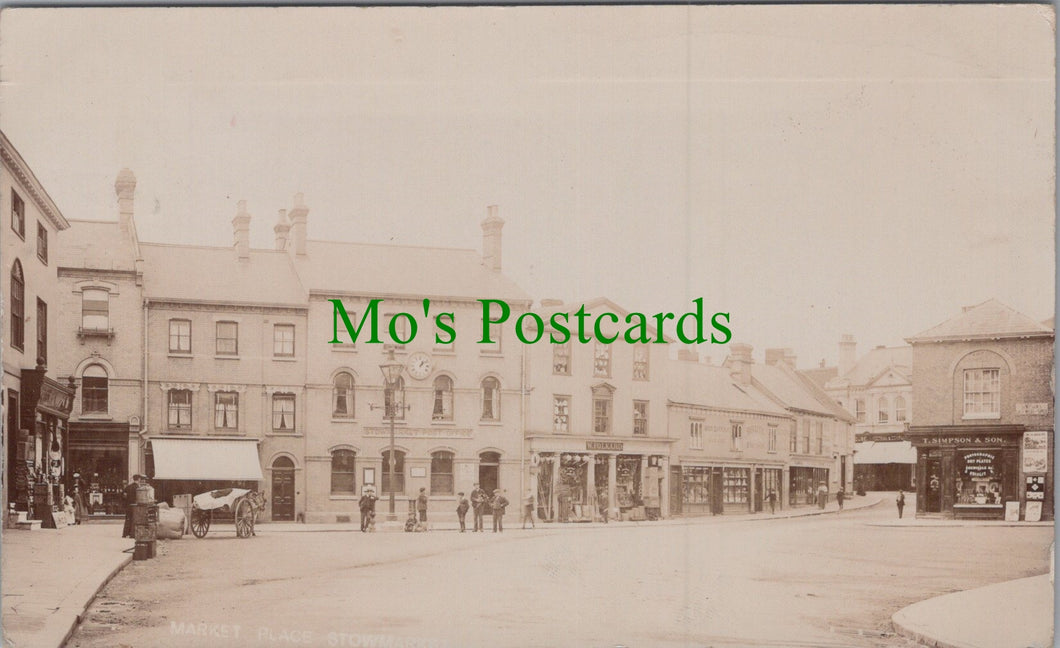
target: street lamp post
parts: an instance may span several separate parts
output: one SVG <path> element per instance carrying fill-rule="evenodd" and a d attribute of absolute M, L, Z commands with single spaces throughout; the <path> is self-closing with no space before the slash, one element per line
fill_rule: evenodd
<path fill-rule="evenodd" d="M 397 413 L 397 406 L 394 391 L 405 365 L 395 359 L 394 351 L 391 347 L 388 351 L 387 361 L 379 365 L 385 380 L 384 405 L 384 415 L 389 418 L 390 423 L 389 438 L 390 442 L 388 462 L 389 484 L 389 504 L 387 521 L 397 521 L 395 505 L 395 470 L 396 464 L 394 451 L 395 441 L 395 420 Z"/>

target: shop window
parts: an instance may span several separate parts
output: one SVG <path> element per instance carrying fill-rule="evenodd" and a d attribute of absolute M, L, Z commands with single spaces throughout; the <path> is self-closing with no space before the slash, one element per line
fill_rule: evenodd
<path fill-rule="evenodd" d="M 222 321 L 216 323 L 216 355 L 238 355 L 238 323 L 230 321 Z"/>
<path fill-rule="evenodd" d="M 291 324 L 274 324 L 274 357 L 293 357 L 295 353 L 295 326 Z"/>
<path fill-rule="evenodd" d="M 565 434 L 569 433 L 570 400 L 570 396 L 553 396 L 553 433 Z"/>
<path fill-rule="evenodd" d="M 82 329 L 86 331 L 105 331 L 109 329 L 109 292 L 101 289 L 83 289 L 82 294 Z"/>
<path fill-rule="evenodd" d="M 403 420 L 405 411 L 405 386 L 404 379 L 399 376 L 396 381 L 392 389 L 385 390 L 384 395 L 385 409 L 383 411 L 396 420 Z"/>
<path fill-rule="evenodd" d="M 742 423 L 733 422 L 731 426 L 731 436 L 730 451 L 743 451 L 743 432 Z"/>
<path fill-rule="evenodd" d="M 36 310 L 37 324 L 36 328 L 37 332 L 37 360 L 38 364 L 47 365 L 48 355 L 48 313 L 47 304 L 38 297 Z"/>
<path fill-rule="evenodd" d="M 168 392 L 168 418 L 167 420 L 169 429 L 187 429 L 191 428 L 192 420 L 191 414 L 192 394 L 190 390 L 182 389 L 173 389 Z"/>
<path fill-rule="evenodd" d="M 599 435 L 610 435 L 612 431 L 612 419 L 613 393 L 609 388 L 602 386 L 593 388 L 593 433 Z"/>
<path fill-rule="evenodd" d="M 454 456 L 452 452 L 444 451 L 438 451 L 431 454 L 431 476 L 430 495 L 452 495 L 454 491 L 453 464 Z"/>
<path fill-rule="evenodd" d="M 383 471 L 381 493 L 386 494 L 393 492 L 396 494 L 401 494 L 405 492 L 405 480 L 404 469 L 405 453 L 399 450 L 395 449 L 393 455 L 395 464 L 392 477 L 390 471 L 390 451 L 385 449 L 382 453 L 382 467 Z"/>
<path fill-rule="evenodd" d="M 337 449 L 332 452 L 331 459 L 331 493 L 335 495 L 356 495 L 356 489 L 355 452 L 347 449 Z"/>
<path fill-rule="evenodd" d="M 500 385 L 498 380 L 493 377 L 487 377 L 482 382 L 481 388 L 482 408 L 481 419 L 485 421 L 497 421 L 500 417 Z"/>
<path fill-rule="evenodd" d="M 881 396 L 878 400 L 878 404 L 877 423 L 888 423 L 889 419 L 889 399 L 885 396 Z"/>
<path fill-rule="evenodd" d="M 863 399 L 855 399 L 855 415 L 857 422 L 865 422 L 866 415 L 866 411 L 865 402 Z"/>
<path fill-rule="evenodd" d="M 109 383 L 108 375 L 103 367 L 97 364 L 91 364 L 83 371 L 81 388 L 82 400 L 82 414 L 106 414 L 108 410 L 108 397 Z"/>
<path fill-rule="evenodd" d="M 215 419 L 214 426 L 218 429 L 238 429 L 238 392 L 215 392 Z"/>
<path fill-rule="evenodd" d="M 699 420 L 692 420 L 690 423 L 690 433 L 689 446 L 690 448 L 699 450 L 703 449 L 703 422 Z"/>
<path fill-rule="evenodd" d="M 903 422 L 907 421 L 906 404 L 905 398 L 901 396 L 897 396 L 895 400 L 895 422 Z"/>
<path fill-rule="evenodd" d="M 295 395 L 287 393 L 275 393 L 272 397 L 272 406 L 273 430 L 281 432 L 293 432 L 295 429 Z"/>
<path fill-rule="evenodd" d="M 637 345 L 633 347 L 633 380 L 645 381 L 649 380 L 649 347 L 645 345 Z"/>
<path fill-rule="evenodd" d="M 750 501 L 748 497 L 749 491 L 749 470 L 742 468 L 725 468 L 723 471 L 723 502 L 726 504 L 746 504 Z"/>
<path fill-rule="evenodd" d="M 45 226 L 40 222 L 38 222 L 37 237 L 37 256 L 44 264 L 48 264 L 48 232 Z"/>
<path fill-rule="evenodd" d="M 25 322 L 24 303 L 24 278 L 21 262 L 17 258 L 12 267 L 10 283 L 11 301 L 11 346 L 20 351 L 24 349 L 24 326 Z"/>
<path fill-rule="evenodd" d="M 611 371 L 612 351 L 611 346 L 597 341 L 594 347 L 594 377 L 611 378 Z"/>
<path fill-rule="evenodd" d="M 633 402 L 633 434 L 636 436 L 647 436 L 648 432 L 648 401 L 637 400 Z"/>
<path fill-rule="evenodd" d="M 191 353 L 191 321 L 183 319 L 171 319 L 169 322 L 169 352 L 174 353 Z"/>
<path fill-rule="evenodd" d="M 354 387 L 354 380 L 351 374 L 345 372 L 341 372 L 335 376 L 333 383 L 333 418 L 353 418 L 355 414 Z"/>
<path fill-rule="evenodd" d="M 24 202 L 20 196 L 13 190 L 11 192 L 11 228 L 20 238 L 25 239 L 25 209 Z"/>
<path fill-rule="evenodd" d="M 996 369 L 972 369 L 964 371 L 964 418 L 1000 418 L 1000 370 Z"/>
<path fill-rule="evenodd" d="M 777 452 L 777 444 L 778 430 L 777 426 L 771 425 L 768 428 L 768 442 L 767 451 L 773 453 Z"/>
<path fill-rule="evenodd" d="M 556 375 L 571 375 L 571 342 L 563 344 L 558 344 L 552 345 L 553 361 L 553 373 Z"/>
<path fill-rule="evenodd" d="M 956 492 L 955 507 L 1002 507 L 1004 499 L 1003 463 L 1001 453 L 995 449 L 957 451 L 955 488 Z"/>
<path fill-rule="evenodd" d="M 691 512 L 697 512 L 697 509 L 707 509 L 711 503 L 710 491 L 711 477 L 711 468 L 703 466 L 683 466 L 682 471 L 682 505 L 689 506 Z"/>
<path fill-rule="evenodd" d="M 434 381 L 434 402 L 432 416 L 432 421 L 451 421 L 453 418 L 453 382 L 450 377 L 443 375 L 437 377 Z"/>

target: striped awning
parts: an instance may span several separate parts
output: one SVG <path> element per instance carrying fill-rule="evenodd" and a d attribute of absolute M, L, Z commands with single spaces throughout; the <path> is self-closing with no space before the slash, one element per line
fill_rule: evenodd
<path fill-rule="evenodd" d="M 864 441 L 855 443 L 854 463 L 858 465 L 867 464 L 916 464 L 918 454 L 909 441 Z"/>
<path fill-rule="evenodd" d="M 264 480 L 258 454 L 257 441 L 253 439 L 193 439 L 151 438 L 151 444 L 155 468 L 153 479 L 158 480 Z"/>

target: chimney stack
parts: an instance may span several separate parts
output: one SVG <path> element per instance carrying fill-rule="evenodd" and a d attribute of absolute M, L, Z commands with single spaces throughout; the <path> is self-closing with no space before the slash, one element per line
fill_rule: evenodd
<path fill-rule="evenodd" d="M 852 334 L 842 334 L 839 344 L 839 354 L 838 377 L 846 376 L 854 367 L 856 360 L 856 343 Z"/>
<path fill-rule="evenodd" d="M 677 358 L 680 361 L 695 362 L 699 362 L 700 357 L 697 349 L 691 346 L 687 346 L 678 349 Z"/>
<path fill-rule="evenodd" d="M 779 348 L 767 348 L 765 351 L 765 365 L 773 365 L 784 359 L 787 349 Z"/>
<path fill-rule="evenodd" d="M 280 208 L 277 222 L 274 226 L 275 242 L 275 249 L 281 251 L 287 249 L 291 226 L 287 218 L 287 210 Z"/>
<path fill-rule="evenodd" d="M 543 308 L 548 308 L 559 307 L 563 305 L 563 301 L 558 299 L 550 298 L 544 298 L 540 300 L 540 306 Z"/>
<path fill-rule="evenodd" d="M 249 228 L 251 216 L 246 210 L 246 200 L 240 200 L 237 204 L 237 214 L 232 220 L 234 235 L 234 243 L 239 261 L 244 262 L 249 261 Z"/>
<path fill-rule="evenodd" d="M 793 350 L 789 348 L 784 349 L 783 359 L 788 365 L 792 369 L 796 369 L 797 357 Z"/>
<path fill-rule="evenodd" d="M 751 384 L 752 345 L 741 343 L 730 344 L 730 354 L 729 361 L 731 374 L 738 383 L 745 385 Z"/>
<path fill-rule="evenodd" d="M 483 234 L 483 265 L 493 272 L 500 272 L 501 268 L 502 241 L 501 232 L 505 221 L 498 216 L 498 205 L 489 205 L 487 209 L 487 217 L 481 223 Z"/>
<path fill-rule="evenodd" d="M 294 207 L 289 211 L 289 216 L 291 224 L 290 229 L 290 237 L 293 250 L 295 254 L 301 256 L 306 254 L 306 240 L 307 236 L 306 225 L 308 209 L 304 204 L 304 197 L 302 193 L 297 193 L 294 197 Z"/>
<path fill-rule="evenodd" d="M 118 198 L 119 208 L 119 224 L 121 232 L 128 236 L 131 232 L 131 223 L 133 218 L 134 206 L 134 193 L 137 182 L 135 177 L 131 170 L 127 168 L 123 168 L 119 173 L 115 182 L 115 190 Z"/>

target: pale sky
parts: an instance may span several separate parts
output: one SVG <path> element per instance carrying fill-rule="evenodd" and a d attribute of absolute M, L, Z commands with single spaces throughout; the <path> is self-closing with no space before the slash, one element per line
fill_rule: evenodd
<path fill-rule="evenodd" d="M 225 9 L 4 9 L 0 27 L 0 125 L 69 219 L 116 219 L 115 176 L 126 165 L 137 175 L 136 217 L 142 241 L 230 245 L 237 200 L 249 203 L 252 246 L 272 247 L 275 214 L 304 192 L 311 238 L 480 249 L 485 206 L 498 203 L 504 226 L 504 271 L 534 297 L 581 301 L 605 295 L 629 310 L 685 312 L 701 296 L 709 312 L 730 311 L 734 341 L 752 343 L 758 361 L 766 347 L 792 347 L 802 369 L 836 361 L 840 333 L 856 336 L 859 355 L 877 344 L 893 345 L 992 296 L 1039 320 L 1054 311 L 1054 9 L 1046 6 L 826 6 Z M 726 348 L 707 350 L 718 361 Z"/>

